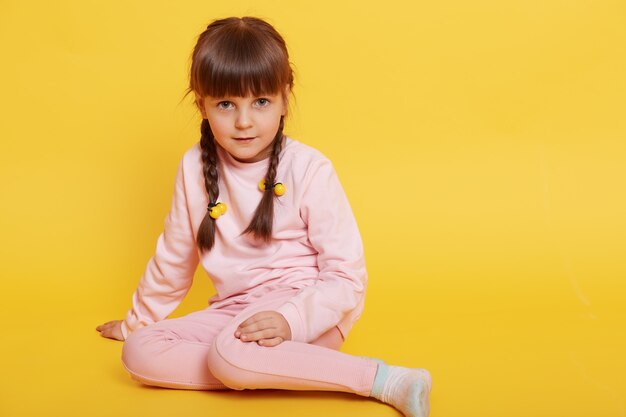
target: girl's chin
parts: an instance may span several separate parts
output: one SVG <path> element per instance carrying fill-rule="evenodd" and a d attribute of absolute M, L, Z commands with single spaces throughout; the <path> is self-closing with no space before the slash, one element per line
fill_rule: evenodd
<path fill-rule="evenodd" d="M 259 138 L 259 136 L 251 139 L 233 139 L 222 144 L 219 145 L 236 160 L 240 162 L 245 162 L 247 163 L 260 161 L 269 157 L 271 152 L 271 143 L 263 148 Z"/>
<path fill-rule="evenodd" d="M 231 156 L 236 160 L 240 162 L 247 163 L 258 162 L 268 157 L 266 155 L 265 157 L 261 154 L 256 154 L 234 153 L 236 154 L 230 153 Z"/>

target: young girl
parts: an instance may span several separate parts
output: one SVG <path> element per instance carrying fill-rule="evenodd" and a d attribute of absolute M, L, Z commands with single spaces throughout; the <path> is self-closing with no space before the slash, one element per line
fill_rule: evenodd
<path fill-rule="evenodd" d="M 389 403 L 408 416 L 428 416 L 431 378 L 427 370 L 391 366 L 379 359 L 352 356 L 338 351 L 355 321 L 362 314 L 367 278 L 361 238 L 350 206 L 330 161 L 318 151 L 282 134 L 293 78 L 285 42 L 271 25 L 255 17 L 232 18 L 213 21 L 199 37 L 192 55 L 189 93 L 193 91 L 202 119 L 200 141 L 186 151 L 178 166 L 172 204 L 156 247 L 132 299 L 132 306 L 123 321 L 111 321 L 97 327 L 102 336 L 125 341 L 121 359 L 131 377 L 145 384 L 182 389 L 255 389 L 322 390 L 350 392 Z M 188 292 L 199 261 L 210 276 L 218 293 L 209 300 L 211 306 L 179 318 L 167 319 Z"/>

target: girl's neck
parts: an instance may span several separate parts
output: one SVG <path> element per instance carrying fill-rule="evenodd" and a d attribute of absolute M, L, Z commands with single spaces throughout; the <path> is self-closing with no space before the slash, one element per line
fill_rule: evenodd
<path fill-rule="evenodd" d="M 271 154 L 271 153 L 266 156 L 262 159 L 257 161 L 252 162 L 244 161 L 239 160 L 233 156 L 218 144 L 216 142 L 216 146 L 218 153 L 218 157 L 221 162 L 228 165 L 243 169 L 254 169 L 258 167 L 267 167 Z M 283 135 L 280 153 L 281 157 L 285 150 L 291 141 L 291 138 L 288 138 L 287 135 Z"/>

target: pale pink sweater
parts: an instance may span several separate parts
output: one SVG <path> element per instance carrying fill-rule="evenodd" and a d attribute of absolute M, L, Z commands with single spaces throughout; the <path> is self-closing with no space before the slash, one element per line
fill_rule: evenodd
<path fill-rule="evenodd" d="M 132 298 L 132 306 L 121 325 L 124 338 L 136 329 L 167 318 L 176 309 L 190 288 L 199 261 L 212 280 L 217 293 L 208 300 L 212 308 L 245 301 L 250 295 L 286 286 L 300 289 L 296 295 L 277 309 L 289 323 L 294 341 L 310 342 L 337 324 L 345 338 L 363 309 L 367 278 L 362 242 L 353 213 L 331 162 L 317 150 L 288 137 L 281 155 L 276 179 L 286 185 L 286 194 L 275 199 L 273 237 L 269 244 L 254 239 L 251 235 L 242 233 L 249 223 L 262 195 L 257 183 L 265 176 L 269 159 L 251 163 L 241 163 L 218 146 L 220 200 L 227 205 L 227 212 L 216 220 L 215 245 L 209 253 L 200 254 L 195 239 L 200 224 L 206 215 L 208 202 L 202 170 L 201 150 L 199 142 L 185 152 L 178 166 L 171 208 L 164 222 L 164 230 L 158 238 L 155 252 L 148 262 L 146 269 Z"/>

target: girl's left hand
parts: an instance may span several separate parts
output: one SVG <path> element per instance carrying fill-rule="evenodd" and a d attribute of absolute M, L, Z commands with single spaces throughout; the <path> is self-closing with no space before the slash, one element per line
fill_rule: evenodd
<path fill-rule="evenodd" d="M 291 340 L 291 331 L 288 323 L 282 314 L 275 311 L 263 311 L 253 315 L 239 325 L 234 336 L 245 342 L 255 341 L 261 346 L 272 347 L 277 345 L 286 340 Z"/>
<path fill-rule="evenodd" d="M 121 326 L 122 320 L 114 320 L 105 323 L 96 327 L 96 330 L 99 331 L 101 336 L 104 337 L 122 341 L 125 341 L 121 330 Z"/>

